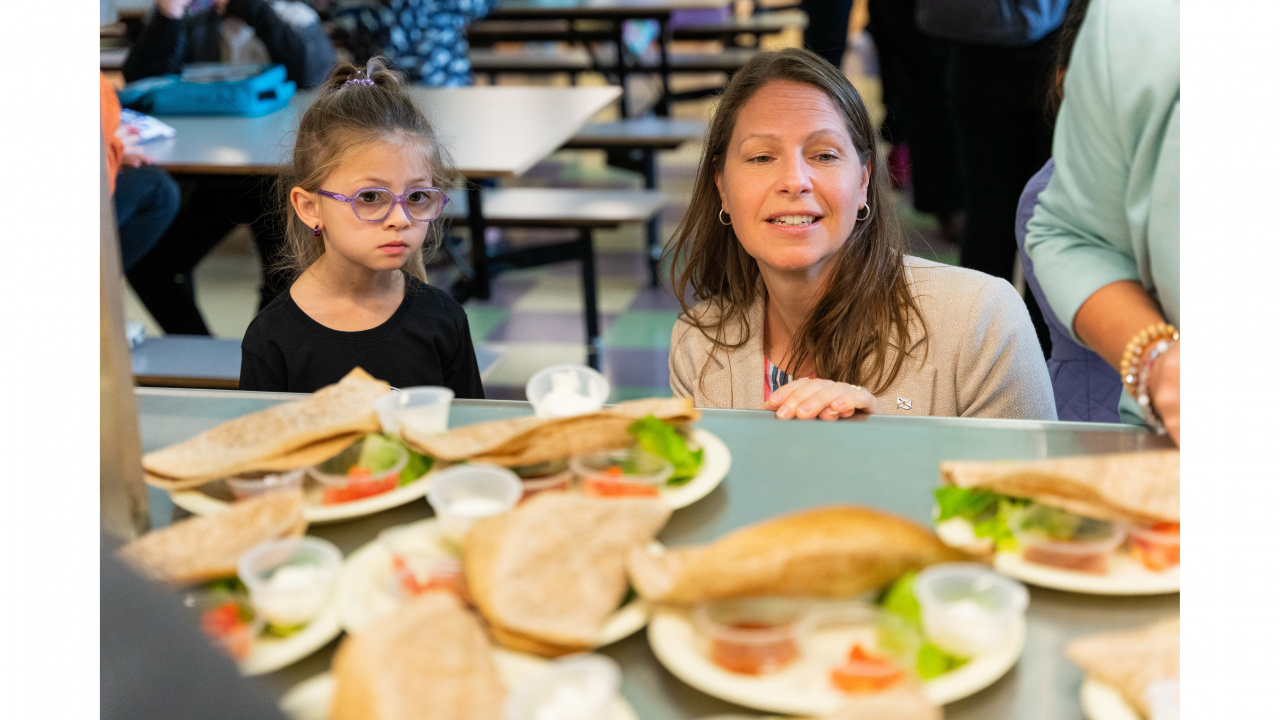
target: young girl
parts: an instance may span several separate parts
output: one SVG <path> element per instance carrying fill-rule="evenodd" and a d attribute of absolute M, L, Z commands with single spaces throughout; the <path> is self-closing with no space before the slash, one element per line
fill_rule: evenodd
<path fill-rule="evenodd" d="M 448 164 L 431 127 L 397 76 L 375 58 L 362 71 L 347 63 L 336 68 L 300 121 L 291 166 L 281 178 L 288 199 L 284 207 L 291 266 L 297 277 L 288 291 L 272 301 L 252 322 L 243 338 L 240 387 L 248 390 L 310 392 L 339 380 L 356 365 L 397 387 L 433 385 L 450 387 L 460 399 L 484 397 L 465 312 L 447 293 L 426 284 L 423 256 L 439 243 L 436 221 L 447 202 Z"/>

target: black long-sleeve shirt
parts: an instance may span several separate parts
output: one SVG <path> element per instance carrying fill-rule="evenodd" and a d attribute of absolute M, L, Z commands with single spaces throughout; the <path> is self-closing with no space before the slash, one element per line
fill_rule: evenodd
<path fill-rule="evenodd" d="M 219 62 L 221 58 L 220 18 L 213 10 L 180 19 L 168 18 L 157 12 L 151 14 L 138 39 L 131 47 L 122 70 L 126 81 L 131 82 L 146 77 L 179 73 L 186 62 Z M 313 87 L 325 81 L 337 59 L 332 44 L 319 22 L 297 29 L 280 18 L 265 0 L 229 0 L 225 11 L 226 15 L 243 19 L 263 43 L 273 61 L 284 65 L 289 78 L 303 88 Z"/>
<path fill-rule="evenodd" d="M 427 385 L 450 387 L 458 398 L 484 398 L 483 389 L 465 311 L 448 293 L 409 277 L 404 300 L 388 320 L 373 329 L 351 332 L 337 331 L 324 326 L 307 315 L 286 291 L 277 297 L 252 321 L 242 340 L 240 390 L 310 392 L 336 382 L 357 366 L 398 388 Z"/>

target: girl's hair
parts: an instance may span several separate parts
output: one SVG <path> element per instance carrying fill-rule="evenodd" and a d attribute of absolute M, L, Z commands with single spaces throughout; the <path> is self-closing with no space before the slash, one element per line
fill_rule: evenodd
<path fill-rule="evenodd" d="M 868 193 L 869 217 L 859 221 L 839 252 L 827 286 L 794 337 L 787 354 L 789 369 L 793 374 L 811 360 L 819 377 L 871 387 L 877 393 L 892 383 L 901 369 L 909 337 L 910 314 L 921 317 L 905 272 L 903 238 L 885 168 L 876 148 L 877 133 L 862 99 L 846 76 L 811 50 L 787 49 L 758 53 L 735 75 L 722 94 L 710 125 L 692 192 L 691 204 L 677 228 L 672 249 L 671 279 L 685 319 L 699 329 L 718 351 L 739 347 L 747 340 L 746 314 L 763 289 L 758 266 L 738 241 L 731 226 L 722 225 L 717 218 L 722 205 L 714 179 L 722 171 L 739 111 L 761 88 L 773 81 L 791 81 L 812 85 L 825 93 L 843 118 L 862 164 L 871 170 Z M 685 299 L 690 289 L 697 300 L 711 300 L 717 312 L 695 317 Z M 727 342 L 725 328 L 738 324 L 737 343 Z M 699 380 L 700 384 L 708 366 L 704 363 Z M 890 349 L 899 350 L 890 362 Z"/>
<path fill-rule="evenodd" d="M 315 192 L 345 158 L 372 142 L 381 141 L 399 144 L 420 152 L 429 169 L 432 186 L 447 190 L 454 185 L 455 178 L 447 152 L 440 146 L 433 127 L 408 92 L 404 78 L 387 67 L 382 58 L 372 58 L 363 68 L 347 63 L 338 64 L 324 84 L 317 89 L 315 99 L 300 121 L 290 165 L 280 175 L 279 188 L 288 253 L 282 261 L 282 270 L 296 277 L 324 254 L 324 244 L 293 210 L 289 197 L 293 186 Z M 406 260 L 402 270 L 425 283 L 425 258 L 434 253 L 440 244 L 441 230 L 439 222 L 432 222 L 424 245 Z"/>

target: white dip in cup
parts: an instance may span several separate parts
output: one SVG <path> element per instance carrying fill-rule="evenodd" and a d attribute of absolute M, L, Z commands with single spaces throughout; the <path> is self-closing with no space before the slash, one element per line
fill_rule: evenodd
<path fill-rule="evenodd" d="M 434 510 L 444 536 L 455 543 L 460 544 L 473 523 L 478 519 L 502 513 L 514 508 L 523 493 L 522 483 L 517 475 L 507 468 L 484 464 L 465 464 L 452 467 L 433 475 L 426 497 Z"/>
<path fill-rule="evenodd" d="M 402 426 L 412 427 L 415 431 L 426 434 L 440 434 L 447 431 L 451 403 L 455 395 L 454 391 L 446 387 L 418 386 L 387 393 L 375 401 L 375 407 L 384 433 L 399 438 Z"/>
<path fill-rule="evenodd" d="M 591 368 L 579 365 L 563 364 L 547 367 L 535 374 L 526 384 L 526 397 L 533 406 L 536 415 L 541 418 L 558 418 L 592 413 L 601 410 L 609 395 L 611 385 L 602 374 Z"/>

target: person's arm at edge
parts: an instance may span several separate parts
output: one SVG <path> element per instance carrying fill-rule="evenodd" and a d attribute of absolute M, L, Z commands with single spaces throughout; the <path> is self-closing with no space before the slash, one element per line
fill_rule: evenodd
<path fill-rule="evenodd" d="M 226 14 L 242 19 L 253 28 L 255 33 L 266 47 L 273 61 L 284 65 L 289 78 L 301 88 L 315 87 L 325 81 L 330 70 L 336 62 L 336 55 L 331 42 L 318 21 L 303 28 L 296 29 L 278 16 L 265 0 L 228 0 Z"/>
<path fill-rule="evenodd" d="M 181 72 L 186 38 L 182 19 L 169 18 L 158 11 L 151 13 L 137 40 L 131 45 L 121 70 L 126 82 L 133 82 L 139 79 Z"/>
<path fill-rule="evenodd" d="M 1110 75 L 1107 23 L 1110 0 L 1095 0 L 1082 27 L 1066 77 L 1064 97 L 1054 134 L 1055 170 L 1027 226 L 1025 249 L 1036 269 L 1038 281 L 1051 307 L 1078 342 L 1086 342 L 1075 332 L 1075 316 L 1084 302 L 1102 287 L 1120 281 L 1140 279 L 1132 254 L 1126 252 L 1130 232 L 1124 206 L 1130 153 L 1121 140 Z"/>

